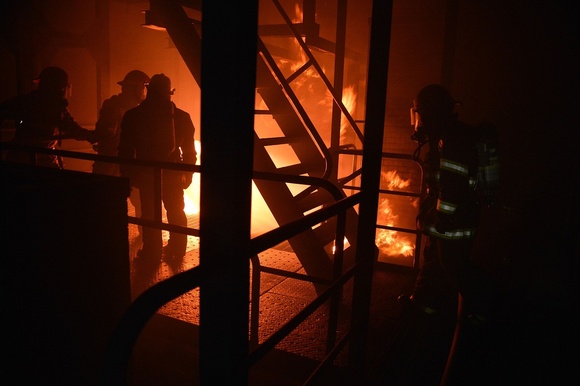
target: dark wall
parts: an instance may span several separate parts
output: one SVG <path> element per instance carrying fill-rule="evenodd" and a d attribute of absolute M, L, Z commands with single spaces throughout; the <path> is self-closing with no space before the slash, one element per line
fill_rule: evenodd
<path fill-rule="evenodd" d="M 490 120 L 499 126 L 502 143 L 502 166 L 509 189 L 509 201 L 523 201 L 534 195 L 534 191 L 569 190 L 572 180 L 568 176 L 573 167 L 578 167 L 578 155 L 573 147 L 578 138 L 578 120 L 570 108 L 578 103 L 578 94 L 574 87 L 578 64 L 577 28 L 569 9 L 559 2 L 519 1 L 504 2 L 496 1 L 464 1 L 459 4 L 458 30 L 452 89 L 457 98 L 464 102 L 462 116 L 473 121 Z"/>
<path fill-rule="evenodd" d="M 579 101 L 577 88 L 578 50 L 578 24 L 569 7 L 562 2 L 518 1 L 458 1 L 457 33 L 451 85 L 454 96 L 463 103 L 461 117 L 472 123 L 488 120 L 496 124 L 499 133 L 501 150 L 502 205 L 510 210 L 497 209 L 485 219 L 484 226 L 486 246 L 509 273 L 511 279 L 545 304 L 556 304 L 562 298 L 578 305 L 572 294 L 579 289 L 576 283 L 579 273 L 579 229 L 577 221 L 580 216 L 578 200 L 580 196 L 577 179 L 580 174 L 580 158 L 578 154 L 579 126 L 575 108 Z"/>

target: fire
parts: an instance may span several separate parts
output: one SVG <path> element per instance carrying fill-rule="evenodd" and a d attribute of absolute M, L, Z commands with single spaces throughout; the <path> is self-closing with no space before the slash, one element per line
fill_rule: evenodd
<path fill-rule="evenodd" d="M 303 12 L 300 7 L 300 5 L 301 4 L 297 3 L 295 5 L 295 16 L 292 21 L 294 24 L 301 23 L 303 20 Z"/>
<path fill-rule="evenodd" d="M 260 194 L 255 184 L 252 184 L 253 188 L 252 193 L 252 222 L 251 227 L 252 235 L 258 235 L 274 228 L 278 225 L 266 204 Z M 186 215 L 198 215 L 200 211 L 200 174 L 194 172 L 192 184 L 184 191 L 185 211 Z M 196 140 L 195 143 L 195 147 L 197 154 L 197 159 L 196 164 L 199 165 L 201 154 L 200 142 Z"/>
<path fill-rule="evenodd" d="M 308 62 L 309 58 L 296 39 L 290 38 L 286 47 L 291 54 L 285 57 L 276 57 L 277 64 L 284 75 L 287 76 L 299 70 L 304 70 L 296 78 L 292 78 L 290 85 L 313 124 L 325 142 L 329 145 L 331 140 L 333 99 L 332 94 L 326 87 L 321 76 L 313 66 L 302 69 L 303 65 Z M 376 243 L 382 253 L 391 256 L 404 257 L 413 256 L 415 248 L 414 242 L 407 240 L 404 235 L 397 231 L 378 229 L 376 237 Z M 275 136 L 280 130 L 277 121 L 265 115 L 256 115 L 255 130 L 260 138 Z M 378 224 L 394 227 L 398 217 L 394 212 L 391 204 L 388 199 L 384 199 L 379 203 Z M 403 189 L 409 187 L 411 181 L 400 178 L 395 171 L 382 172 L 383 188 L 391 190 Z M 351 116 L 357 107 L 357 98 L 356 85 L 346 85 L 342 91 L 342 103 Z M 348 119 L 342 114 L 340 125 L 340 144 L 346 144 L 356 143 L 355 134 Z M 296 164 L 291 153 L 279 147 L 268 152 L 278 167 L 287 164 Z M 266 205 L 257 205 L 253 203 L 252 214 L 253 234 L 254 232 L 254 222 L 261 222 L 262 213 L 267 217 L 272 216 Z M 303 12 L 298 1 L 294 7 L 295 15 L 293 19 L 293 23 L 303 23 Z M 351 166 L 345 158 L 338 167 L 348 175 L 353 171 Z M 266 105 L 261 99 L 257 98 L 256 108 L 267 109 Z M 320 65 L 324 74 L 326 74 L 324 67 L 325 58 L 322 54 Z M 264 228 L 270 228 L 276 221 L 269 220 Z"/>
<path fill-rule="evenodd" d="M 184 210 L 187 215 L 195 215 L 199 214 L 199 197 L 200 177 L 199 173 L 194 173 L 192 182 L 190 186 L 184 191 L 184 196 L 185 206 Z M 201 147 L 199 141 L 195 140 L 195 149 L 197 153 L 197 159 L 196 163 L 198 166 L 200 161 L 201 155 Z"/>
<path fill-rule="evenodd" d="M 410 184 L 410 180 L 405 180 L 398 176 L 396 171 L 390 171 L 386 172 L 382 172 L 381 175 L 382 179 L 387 182 L 387 189 L 389 190 L 402 189 L 408 187 Z"/>
<path fill-rule="evenodd" d="M 356 102 L 357 94 L 354 89 L 354 86 L 351 85 L 343 89 L 342 100 L 343 105 L 345 106 L 347 110 L 351 115 L 356 107 Z M 345 136 L 347 135 L 347 130 L 350 125 L 346 117 L 342 116 L 341 127 L 340 131 L 341 137 L 344 141 Z"/>
<path fill-rule="evenodd" d="M 415 247 L 413 243 L 400 237 L 400 233 L 396 231 L 385 229 L 378 229 L 376 237 L 376 243 L 382 253 L 389 256 L 399 256 L 408 257 L 413 256 Z M 380 201 L 378 209 L 378 214 L 377 223 L 388 226 L 394 226 L 398 217 L 395 213 L 388 198 L 385 198 Z M 406 180 L 397 175 L 396 171 L 382 172 L 382 178 L 387 184 L 386 188 L 389 190 L 402 189 L 410 185 L 410 180 Z"/>

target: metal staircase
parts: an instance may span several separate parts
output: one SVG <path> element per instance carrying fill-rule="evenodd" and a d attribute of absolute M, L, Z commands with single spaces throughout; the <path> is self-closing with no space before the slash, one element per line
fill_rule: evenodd
<path fill-rule="evenodd" d="M 331 180 L 332 169 L 336 163 L 330 151 L 290 86 L 290 82 L 312 65 L 321 71 L 312 54 L 308 53 L 309 60 L 290 77 L 285 77 L 260 37 L 258 43 L 257 72 L 257 82 L 256 89 L 267 108 L 255 111 L 260 115 L 267 114 L 274 119 L 280 130 L 277 136 L 260 137 L 255 133 L 254 156 L 254 171 L 294 175 L 304 175 Z M 330 204 L 338 200 L 330 192 L 313 186 L 308 187 L 296 194 L 284 183 L 255 179 L 254 182 L 278 224 L 285 224 L 300 218 L 310 211 Z M 334 238 L 336 234 L 336 217 L 290 239 L 289 243 L 308 275 L 326 282 L 331 281 Z M 181 8 L 172 2 L 152 1 L 148 19 L 163 23 L 169 34 L 199 84 L 199 56 L 201 52 L 200 36 L 194 26 L 200 22 L 192 21 Z M 345 245 L 345 258 L 349 260 L 350 251 L 355 251 L 357 212 L 351 207 L 347 215 L 345 236 L 351 246 Z M 292 165 L 277 166 L 272 156 L 279 146 L 289 147 L 298 161 Z M 350 122 L 362 142 L 362 135 L 347 110 L 331 88 L 330 82 L 324 77 L 326 84 L 342 112 Z M 289 23 L 287 30 L 290 37 L 300 38 L 300 34 L 285 13 L 278 2 L 274 1 L 283 18 Z M 184 2 L 183 6 L 195 7 L 196 2 Z M 309 50 L 303 40 L 299 42 L 303 49 Z M 269 31 L 268 26 L 260 26 L 261 31 Z M 318 38 L 309 41 L 323 41 Z M 338 181 L 330 181 L 337 186 Z M 327 41 L 325 47 L 330 47 Z M 305 29 L 303 24 L 299 26 Z"/>
<path fill-rule="evenodd" d="M 297 175 L 305 175 L 330 179 L 332 164 L 332 155 L 304 110 L 264 44 L 260 39 L 257 65 L 257 92 L 269 109 L 256 111 L 257 114 L 269 114 L 277 123 L 283 136 L 258 138 L 255 134 L 254 170 Z M 314 187 L 309 187 L 294 195 L 285 184 L 262 180 L 254 180 L 256 185 L 276 220 L 282 225 L 303 216 L 310 211 L 329 204 L 337 200 L 328 191 Z M 308 274 L 312 276 L 329 279 L 329 275 L 332 271 L 332 249 L 336 232 L 336 219 L 334 218 L 307 232 L 288 240 L 291 246 Z M 277 145 L 289 145 L 296 156 L 297 163 L 277 167 L 271 157 Z M 347 221 L 346 237 L 351 245 L 347 250 L 354 250 L 353 246 L 356 239 L 356 212 L 351 208 Z"/>

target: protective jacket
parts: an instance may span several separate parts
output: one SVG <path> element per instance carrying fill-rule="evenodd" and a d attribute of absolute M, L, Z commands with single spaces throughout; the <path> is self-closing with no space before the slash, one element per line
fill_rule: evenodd
<path fill-rule="evenodd" d="M 194 127 L 189 114 L 183 110 L 177 108 L 173 102 L 162 100 L 153 100 L 146 98 L 140 105 L 127 111 L 123 117 L 121 125 L 120 143 L 118 149 L 118 157 L 167 162 L 182 162 L 195 164 L 197 157 L 194 145 Z M 130 177 L 133 184 L 138 182 L 138 169 L 129 167 L 121 164 L 121 175 Z"/>
<path fill-rule="evenodd" d="M 170 100 L 155 98 L 151 98 L 149 93 L 147 98 L 138 106 L 126 112 L 121 122 L 120 144 L 118 150 L 119 157 L 125 158 L 166 162 L 183 162 L 195 165 L 197 155 L 194 146 L 194 127 L 189 114 L 175 106 Z M 169 224 L 187 227 L 187 218 L 185 213 L 184 190 L 188 188 L 192 182 L 193 173 L 168 170 L 162 170 L 161 179 L 161 196 Z M 130 178 L 131 185 L 139 188 L 141 201 L 142 218 L 154 220 L 157 214 L 155 207 L 157 198 L 154 193 L 156 188 L 151 168 L 137 167 L 121 163 L 120 168 L 121 175 Z M 143 246 L 141 252 L 143 256 L 160 256 L 163 243 L 161 229 L 143 227 Z M 182 258 L 186 254 L 187 237 L 185 233 L 170 231 L 168 245 L 171 256 Z"/>
<path fill-rule="evenodd" d="M 68 138 L 90 141 L 90 131 L 82 128 L 74 119 L 69 112 L 67 99 L 44 93 L 38 90 L 34 90 L 29 93 L 14 97 L 0 104 L 0 119 L 11 119 L 15 121 L 16 129 L 13 141 L 21 145 L 54 149 L 61 139 Z M 37 162 L 44 166 L 58 166 L 57 157 L 50 155 L 37 155 Z M 14 152 L 14 160 L 19 162 L 24 160 L 21 153 Z"/>
<path fill-rule="evenodd" d="M 479 216 L 479 206 L 476 190 L 478 167 L 478 155 L 474 132 L 472 127 L 454 119 L 444 130 L 440 140 L 430 143 L 430 149 L 425 161 L 425 183 L 427 187 L 427 196 L 422 202 L 418 218 L 421 229 L 425 234 L 439 238 L 452 240 L 457 239 L 474 238 Z"/>
<path fill-rule="evenodd" d="M 117 156 L 121 130 L 120 127 L 121 121 L 126 111 L 137 105 L 122 93 L 110 97 L 103 102 L 93 134 L 95 143 L 93 146 L 94 150 L 100 155 L 113 156 Z M 120 173 L 118 164 L 107 162 L 95 161 L 93 165 L 93 173 L 112 175 L 118 176 Z"/>
<path fill-rule="evenodd" d="M 96 150 L 102 155 L 116 156 L 117 154 L 120 138 L 120 123 L 125 112 L 136 105 L 129 103 L 128 99 L 123 97 L 121 93 L 103 101 L 99 114 L 99 118 L 96 124 L 95 129 Z"/>

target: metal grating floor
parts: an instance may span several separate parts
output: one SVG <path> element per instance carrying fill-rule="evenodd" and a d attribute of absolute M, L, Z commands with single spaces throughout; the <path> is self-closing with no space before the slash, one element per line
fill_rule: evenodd
<path fill-rule="evenodd" d="M 258 343 L 262 342 L 283 325 L 293 316 L 317 296 L 313 284 L 299 280 L 262 272 L 260 276 L 260 292 L 258 330 Z M 141 241 L 136 225 L 130 223 L 129 227 L 132 295 L 134 299 L 147 288 L 181 271 L 193 268 L 199 264 L 199 237 L 188 236 L 187 252 L 182 262 L 159 261 L 156 265 L 144 264 L 134 258 L 141 245 Z M 317 360 L 324 358 L 326 348 L 327 322 L 329 313 L 327 306 L 322 306 L 275 348 L 291 353 Z M 158 310 L 159 314 L 195 325 L 199 325 L 199 289 L 195 289 L 168 303 Z M 305 272 L 296 256 L 287 244 L 282 244 L 278 248 L 267 250 L 259 255 L 261 265 L 303 274 Z M 338 335 L 348 329 L 350 307 L 346 306 L 343 311 L 346 316 L 340 317 Z M 350 292 L 347 286 L 343 295 L 345 305 L 350 303 Z M 188 218 L 189 226 L 195 226 L 196 218 Z M 168 233 L 163 231 L 164 245 L 168 238 Z"/>

